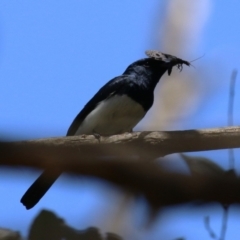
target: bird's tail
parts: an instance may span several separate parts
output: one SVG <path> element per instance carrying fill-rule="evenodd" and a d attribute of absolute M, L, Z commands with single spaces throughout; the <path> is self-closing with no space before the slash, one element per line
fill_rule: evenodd
<path fill-rule="evenodd" d="M 60 175 L 62 173 L 60 172 L 54 172 L 50 170 L 45 170 L 36 180 L 29 188 L 25 193 L 21 199 L 21 203 L 27 208 L 25 209 L 30 209 L 35 206 L 48 190 Z"/>

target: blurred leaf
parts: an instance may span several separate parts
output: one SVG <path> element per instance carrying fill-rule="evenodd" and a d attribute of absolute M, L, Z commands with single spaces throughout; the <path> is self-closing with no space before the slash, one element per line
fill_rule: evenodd
<path fill-rule="evenodd" d="M 121 240 L 121 237 L 113 233 L 107 233 L 106 238 L 101 236 L 99 229 L 95 227 L 90 227 L 84 230 L 78 230 L 71 227 L 67 225 L 63 219 L 58 217 L 55 213 L 47 210 L 42 210 L 33 221 L 32 225 L 31 225 L 29 233 L 28 240 L 41 240 L 45 239 L 58 240 L 93 240 Z"/>
<path fill-rule="evenodd" d="M 226 171 L 217 164 L 215 163 L 211 160 L 207 158 L 201 157 L 191 157 L 186 155 L 182 153 L 179 154 L 188 166 L 192 175 L 201 174 L 201 175 L 204 174 L 212 175 L 218 177 L 216 176 L 221 176 L 224 174 L 226 174 Z"/>
<path fill-rule="evenodd" d="M 22 240 L 22 238 L 19 232 L 10 230 L 9 229 L 1 228 L 0 229 L 0 240 Z"/>
<path fill-rule="evenodd" d="M 122 238 L 116 234 L 112 233 L 107 233 L 106 238 L 106 240 L 122 240 Z"/>

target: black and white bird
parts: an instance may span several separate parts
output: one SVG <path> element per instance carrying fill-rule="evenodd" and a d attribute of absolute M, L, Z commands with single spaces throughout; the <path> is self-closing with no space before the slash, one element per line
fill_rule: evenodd
<path fill-rule="evenodd" d="M 181 71 L 183 63 L 189 67 L 190 63 L 174 56 L 156 51 L 145 51 L 148 57 L 137 61 L 128 66 L 122 75 L 114 78 L 105 84 L 84 107 L 76 117 L 68 129 L 67 136 L 70 136 L 84 134 L 96 134 L 104 136 L 108 136 L 131 131 L 146 114 L 153 104 L 154 98 L 154 90 L 162 75 L 167 71 L 170 76 L 173 67 L 177 66 Z M 59 176 L 60 176 L 61 172 L 57 173 L 52 173 L 51 170 L 45 170 L 30 187 L 23 196 L 21 200 L 22 204 L 26 206 L 27 209 L 33 208 L 44 195 Z"/>

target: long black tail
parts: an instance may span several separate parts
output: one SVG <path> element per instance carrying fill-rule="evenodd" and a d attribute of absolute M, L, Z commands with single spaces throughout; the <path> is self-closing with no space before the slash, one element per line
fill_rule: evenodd
<path fill-rule="evenodd" d="M 30 209 L 35 206 L 48 190 L 60 175 L 62 173 L 60 172 L 54 172 L 50 170 L 45 170 L 36 180 L 29 188 L 25 193 L 21 199 L 21 203 L 27 208 L 25 209 Z"/>

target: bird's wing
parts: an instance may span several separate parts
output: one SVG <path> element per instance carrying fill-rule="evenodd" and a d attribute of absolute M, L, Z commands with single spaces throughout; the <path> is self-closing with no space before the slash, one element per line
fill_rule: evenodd
<path fill-rule="evenodd" d="M 102 87 L 93 97 L 84 107 L 76 117 L 69 128 L 67 134 L 67 136 L 71 136 L 75 135 L 76 132 L 83 121 L 90 112 L 94 110 L 97 105 L 102 101 L 107 99 L 117 94 L 123 94 L 123 93 L 128 91 L 129 90 L 125 88 L 132 88 L 134 84 L 134 81 L 132 81 L 132 77 L 128 75 L 122 75 L 120 76 L 115 78 L 111 80 Z M 125 83 L 128 82 L 128 84 Z"/>

